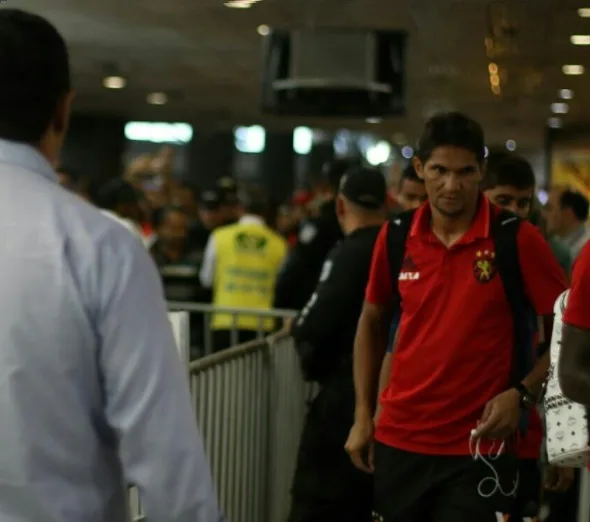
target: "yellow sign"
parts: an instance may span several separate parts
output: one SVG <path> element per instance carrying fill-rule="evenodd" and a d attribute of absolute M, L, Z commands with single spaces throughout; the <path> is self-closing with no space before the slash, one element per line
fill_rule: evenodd
<path fill-rule="evenodd" d="M 564 186 L 580 192 L 590 199 L 590 147 L 581 144 L 573 143 L 561 143 L 555 145 L 552 151 L 551 174 L 551 186 Z"/>

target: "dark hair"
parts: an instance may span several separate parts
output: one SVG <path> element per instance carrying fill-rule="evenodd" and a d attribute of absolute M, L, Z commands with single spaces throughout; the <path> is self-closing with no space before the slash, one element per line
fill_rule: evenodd
<path fill-rule="evenodd" d="M 163 225 L 169 215 L 174 212 L 179 213 L 186 216 L 185 212 L 182 209 L 175 206 L 166 206 L 155 209 L 152 214 L 152 224 L 155 229 L 157 229 Z"/>
<path fill-rule="evenodd" d="M 99 207 L 109 210 L 115 210 L 118 205 L 128 203 L 135 204 L 139 203 L 138 193 L 132 185 L 126 181 L 120 178 L 118 179 L 113 179 L 100 188 L 97 195 L 97 203 Z"/>
<path fill-rule="evenodd" d="M 510 186 L 520 190 L 534 188 L 535 184 L 535 177 L 530 163 L 522 157 L 516 154 L 502 151 L 490 152 L 487 158 L 487 165 L 486 174 L 481 185 L 482 190 L 487 190 L 492 189 L 497 186 Z"/>
<path fill-rule="evenodd" d="M 39 142 L 51 123 L 61 98 L 70 90 L 70 75 L 68 55 L 65 42 L 55 28 L 42 17 L 16 9 L 0 8 L 0 138 L 33 144 Z"/>
<path fill-rule="evenodd" d="M 399 185 L 400 190 L 404 181 L 407 180 L 420 183 L 424 183 L 424 181 L 418 176 L 416 171 L 412 163 L 410 163 L 402 170 Z"/>
<path fill-rule="evenodd" d="M 418 143 L 417 157 L 424 163 L 429 159 L 432 153 L 437 147 L 446 146 L 453 146 L 465 149 L 474 153 L 478 162 L 482 164 L 485 156 L 485 142 L 483 130 L 479 123 L 472 119 L 458 112 L 450 112 L 435 115 L 427 121 L 424 131 Z"/>
<path fill-rule="evenodd" d="M 586 221 L 589 216 L 589 210 L 590 206 L 588 200 L 582 193 L 570 190 L 565 190 L 560 197 L 560 207 L 563 209 L 571 209 L 574 215 L 578 221 Z"/>

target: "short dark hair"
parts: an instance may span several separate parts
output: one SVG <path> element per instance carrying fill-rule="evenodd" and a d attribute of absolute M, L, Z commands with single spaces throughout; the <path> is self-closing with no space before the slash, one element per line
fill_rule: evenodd
<path fill-rule="evenodd" d="M 255 187 L 241 187 L 238 193 L 238 200 L 243 209 L 248 213 L 263 217 L 267 217 L 270 207 L 270 202 L 267 193 L 262 188 L 253 186 Z"/>
<path fill-rule="evenodd" d="M 399 189 L 401 189 L 404 181 L 407 180 L 420 183 L 424 183 L 424 180 L 419 177 L 411 161 L 402 171 L 399 183 Z"/>
<path fill-rule="evenodd" d="M 37 15 L 16 9 L 1 8 L 0 16 L 0 138 L 33 144 L 39 142 L 51 123 L 61 98 L 70 90 L 70 72 L 68 54 L 65 42 L 56 29 L 45 19 Z"/>
<path fill-rule="evenodd" d="M 485 142 L 483 129 L 479 123 L 463 114 L 456 112 L 450 112 L 448 113 L 441 113 L 434 116 L 427 121 L 424 131 L 418 143 L 417 157 L 423 162 L 427 162 L 435 148 L 442 146 L 453 146 L 465 149 L 473 152 L 479 163 L 483 163 L 485 155 Z"/>
<path fill-rule="evenodd" d="M 588 199 L 584 195 L 579 192 L 567 189 L 560 195 L 560 208 L 565 209 L 571 209 L 577 220 L 581 221 L 585 221 L 588 219 L 590 206 Z"/>
<path fill-rule="evenodd" d="M 486 174 L 481 185 L 482 190 L 489 190 L 499 186 L 510 186 L 520 190 L 534 188 L 536 183 L 533 170 L 529 162 L 521 156 L 513 153 L 501 151 L 491 152 L 487 158 L 487 163 Z"/>
<path fill-rule="evenodd" d="M 109 181 L 99 189 L 97 196 L 97 203 L 99 207 L 108 210 L 115 210 L 119 204 L 139 204 L 139 197 L 137 192 L 131 184 L 121 178 L 117 178 Z"/>

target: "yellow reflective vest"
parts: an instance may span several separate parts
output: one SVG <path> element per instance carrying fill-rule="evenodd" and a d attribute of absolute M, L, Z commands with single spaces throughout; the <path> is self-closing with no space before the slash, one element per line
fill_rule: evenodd
<path fill-rule="evenodd" d="M 213 305 L 222 307 L 247 308 L 269 310 L 272 305 L 277 274 L 287 254 L 287 243 L 282 237 L 262 223 L 246 221 L 217 229 L 213 234 L 213 238 L 216 256 L 213 287 Z M 230 329 L 234 327 L 241 329 L 270 331 L 274 325 L 273 319 L 267 318 L 261 321 L 258 316 L 240 315 L 234 319 L 230 314 L 216 313 L 212 319 L 212 329 Z"/>

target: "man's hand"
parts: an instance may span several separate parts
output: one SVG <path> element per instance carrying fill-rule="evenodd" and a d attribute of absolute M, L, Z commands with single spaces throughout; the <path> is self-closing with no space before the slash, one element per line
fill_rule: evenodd
<path fill-rule="evenodd" d="M 374 425 L 373 420 L 369 417 L 359 420 L 357 419 L 350 431 L 348 439 L 345 445 L 345 449 L 349 455 L 353 463 L 358 469 L 367 473 L 373 473 L 373 443 Z M 368 451 L 368 460 L 364 457 Z"/>
<path fill-rule="evenodd" d="M 485 407 L 482 417 L 474 433 L 474 437 L 503 440 L 513 434 L 516 430 L 518 426 L 520 415 L 520 393 L 514 388 L 501 393 L 488 402 Z"/>
<path fill-rule="evenodd" d="M 545 480 L 545 489 L 551 492 L 559 492 L 561 493 L 567 491 L 571 486 L 574 480 L 574 468 L 568 468 L 549 466 L 547 470 L 547 474 Z"/>

